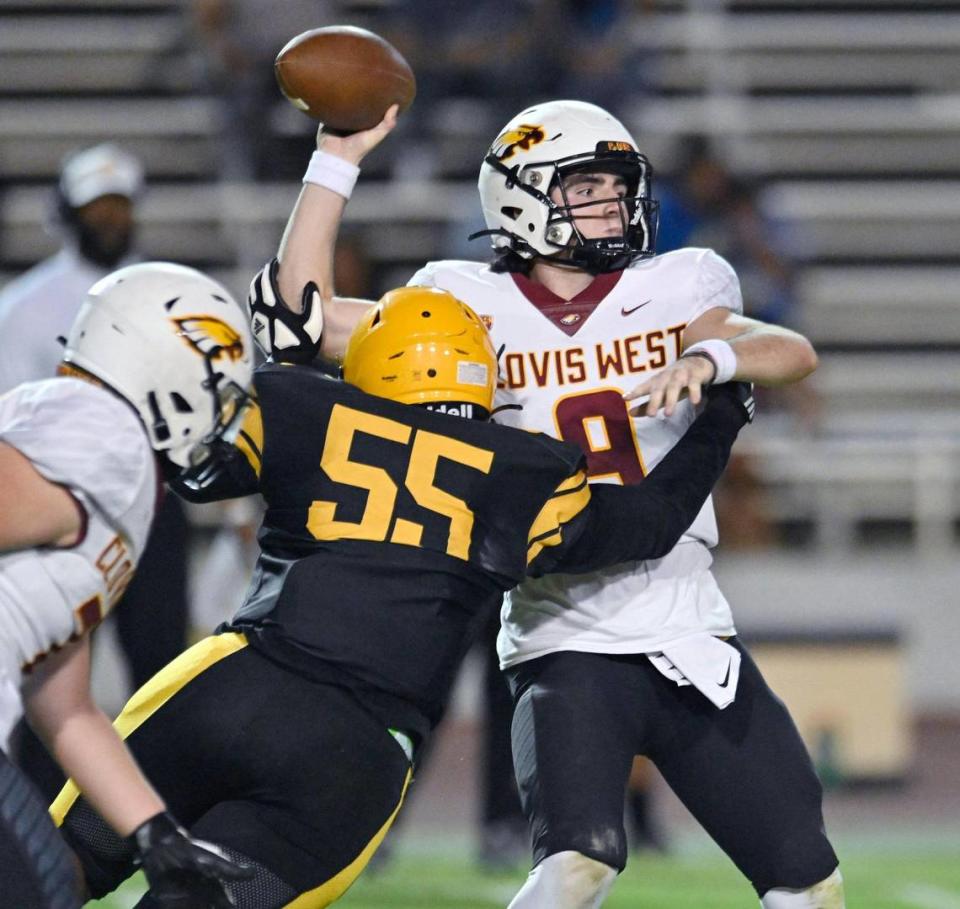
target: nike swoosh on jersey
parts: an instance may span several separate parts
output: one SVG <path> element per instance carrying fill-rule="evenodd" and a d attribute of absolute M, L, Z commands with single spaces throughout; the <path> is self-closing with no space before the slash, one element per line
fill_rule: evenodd
<path fill-rule="evenodd" d="M 629 309 L 621 306 L 621 314 L 624 316 L 628 316 L 649 303 L 653 301 L 649 299 Z"/>

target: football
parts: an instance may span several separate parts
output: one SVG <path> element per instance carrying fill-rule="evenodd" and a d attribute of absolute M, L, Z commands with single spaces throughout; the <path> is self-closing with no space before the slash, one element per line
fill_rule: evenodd
<path fill-rule="evenodd" d="M 294 106 L 323 123 L 325 128 L 344 134 L 374 127 L 393 103 L 399 104 L 401 113 L 414 99 L 416 88 L 415 77 L 407 61 L 389 42 L 367 30 L 349 26 L 332 26 L 307 31 L 289 41 L 275 59 L 275 74 L 282 92 Z"/>

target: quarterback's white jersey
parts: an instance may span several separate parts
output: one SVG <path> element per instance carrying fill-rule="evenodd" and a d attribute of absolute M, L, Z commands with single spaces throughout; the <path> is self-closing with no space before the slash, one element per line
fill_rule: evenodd
<path fill-rule="evenodd" d="M 157 500 L 158 480 L 154 454 L 134 410 L 110 392 L 78 379 L 64 377 L 25 384 L 0 397 L 0 440 L 26 456 L 41 475 L 69 491 L 85 516 L 81 541 L 69 548 L 44 547 L 0 553 L 0 674 L 18 686 L 21 674 L 50 652 L 90 630 L 114 606 L 131 578 L 146 541 Z"/>
<path fill-rule="evenodd" d="M 743 312 L 739 283 L 731 266 L 710 250 L 687 248 L 641 261 L 622 271 L 599 275 L 587 289 L 569 302 L 521 276 L 493 272 L 487 264 L 457 261 L 427 263 L 408 283 L 442 287 L 470 305 L 487 324 L 500 355 L 501 383 L 497 404 L 517 404 L 523 409 L 500 411 L 496 420 L 579 443 L 587 452 L 593 481 L 636 483 L 663 458 L 696 417 L 693 406 L 683 400 L 671 418 L 630 417 L 622 395 L 673 362 L 681 354 L 683 329 L 713 307 Z M 616 653 L 655 652 L 694 633 L 734 634 L 730 608 L 709 571 L 718 534 L 710 500 L 676 548 L 663 559 L 621 565 L 592 575 L 554 575 L 525 582 L 505 598 L 499 649 L 503 667 L 561 649 Z"/>

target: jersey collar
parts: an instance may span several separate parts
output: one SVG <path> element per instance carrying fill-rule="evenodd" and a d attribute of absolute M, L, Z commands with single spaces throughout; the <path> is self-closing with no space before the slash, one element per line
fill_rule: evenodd
<path fill-rule="evenodd" d="M 614 288 L 623 274 L 622 270 L 599 273 L 588 286 L 570 300 L 566 300 L 554 293 L 542 284 L 535 282 L 522 274 L 510 273 L 516 286 L 526 299 L 559 329 L 569 336 L 576 334 L 596 308 Z"/>

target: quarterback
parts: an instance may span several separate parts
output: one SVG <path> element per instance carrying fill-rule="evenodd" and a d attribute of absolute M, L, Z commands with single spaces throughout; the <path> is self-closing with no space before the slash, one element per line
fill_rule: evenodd
<path fill-rule="evenodd" d="M 364 868 L 398 813 L 422 748 L 443 712 L 455 674 L 479 622 L 521 578 L 559 571 L 580 572 L 668 551 L 694 518 L 726 462 L 731 444 L 752 410 L 746 384 L 716 386 L 704 412 L 645 483 L 629 487 L 590 487 L 581 449 L 569 443 L 490 422 L 498 365 L 488 333 L 476 315 L 447 292 L 423 287 L 392 291 L 358 323 L 345 354 L 342 382 L 306 365 L 268 364 L 254 375 L 259 407 L 248 414 L 232 457 L 201 479 L 179 484 L 197 500 L 260 492 L 268 505 L 259 537 L 261 555 L 245 601 L 231 623 L 178 658 L 133 696 L 118 721 L 128 746 L 170 806 L 197 833 L 255 868 L 255 878 L 229 887 L 240 909 L 319 909 L 337 900 Z M 132 872 L 132 850 L 110 832 L 70 784 L 52 807 L 96 897 L 112 889 Z M 258 297 L 277 302 L 269 271 L 256 279 Z"/>
<path fill-rule="evenodd" d="M 139 771 L 107 718 L 91 701 L 88 682 L 90 650 L 88 633 L 118 601 L 132 577 L 145 543 L 163 480 L 203 467 L 215 439 L 229 430 L 241 411 L 252 375 L 252 343 L 242 310 L 222 287 L 194 270 L 166 263 L 144 263 L 119 270 L 93 285 L 69 333 L 59 377 L 20 385 L 0 398 L 0 891 L 4 905 L 24 909 L 67 909 L 81 905 L 72 863 L 39 798 L 4 753 L 10 730 L 23 711 L 65 771 L 76 779 L 89 800 L 139 857 L 159 904 L 198 908 L 232 906 L 223 882 L 248 875 L 214 849 L 187 837 Z"/>
<path fill-rule="evenodd" d="M 505 597 L 498 650 L 515 697 L 513 745 L 517 781 L 532 834 L 534 868 L 511 907 L 566 909 L 599 906 L 626 860 L 622 796 L 634 754 L 648 755 L 683 802 L 752 883 L 765 909 L 842 909 L 844 893 L 836 856 L 824 832 L 821 787 L 795 726 L 738 639 L 730 608 L 709 570 L 718 530 L 709 500 L 670 554 L 580 576 L 560 575 L 525 580 Z M 525 109 L 501 130 L 482 161 L 478 190 L 495 256 L 491 263 L 448 261 L 427 263 L 410 283 L 446 289 L 477 310 L 502 352 L 501 420 L 577 443 L 586 454 L 591 481 L 641 485 L 694 419 L 705 388 L 739 380 L 771 385 L 798 381 L 816 368 L 816 353 L 802 335 L 744 317 L 738 278 L 728 263 L 708 249 L 690 248 L 655 256 L 657 205 L 651 193 L 651 166 L 624 125 L 594 104 L 558 100 Z M 370 303 L 336 296 L 331 262 L 339 221 L 359 172 L 359 162 L 394 128 L 394 109 L 373 129 L 342 138 L 321 132 L 279 252 L 277 279 L 285 306 L 283 320 L 261 317 L 255 333 L 272 332 L 277 345 L 297 348 L 305 335 L 317 338 L 322 356 L 337 357 L 354 322 Z"/>

